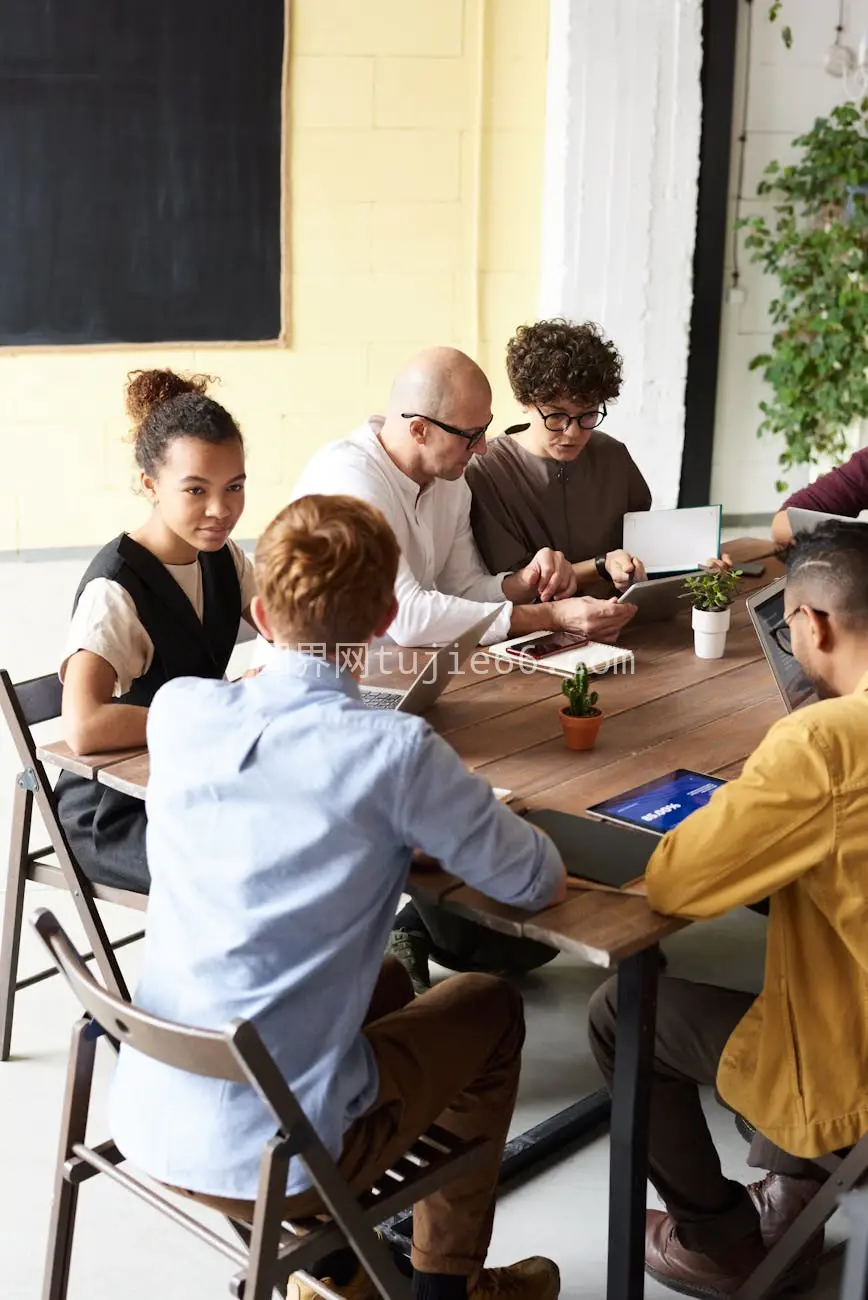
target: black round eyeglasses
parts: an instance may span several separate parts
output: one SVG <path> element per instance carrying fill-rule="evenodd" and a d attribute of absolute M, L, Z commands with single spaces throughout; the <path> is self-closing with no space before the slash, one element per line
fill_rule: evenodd
<path fill-rule="evenodd" d="M 607 415 L 607 409 L 604 402 L 600 408 L 586 411 L 574 416 L 562 411 L 554 411 L 546 414 L 537 406 L 535 407 L 549 431 L 561 433 L 566 432 L 574 420 L 579 428 L 588 431 L 598 427 L 605 419 Z"/>

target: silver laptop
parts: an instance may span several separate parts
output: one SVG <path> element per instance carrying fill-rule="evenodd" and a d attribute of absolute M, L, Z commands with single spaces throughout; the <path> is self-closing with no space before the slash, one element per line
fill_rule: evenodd
<path fill-rule="evenodd" d="M 479 644 L 481 638 L 504 606 L 499 607 L 474 624 L 454 642 L 436 649 L 431 660 L 426 663 L 407 690 L 398 690 L 373 686 L 360 686 L 360 695 L 363 703 L 376 709 L 394 709 L 415 714 L 422 714 L 432 707 L 445 688 L 450 679 Z"/>
<path fill-rule="evenodd" d="M 775 628 L 783 626 L 785 578 L 782 577 L 747 598 L 747 608 L 769 666 L 787 709 L 791 712 L 818 699 L 814 685 L 804 673 L 796 659 L 782 650 L 778 645 L 773 634 Z"/>
<path fill-rule="evenodd" d="M 788 524 L 794 537 L 799 532 L 811 533 L 823 524 L 830 521 L 834 521 L 852 524 L 868 522 L 866 511 L 861 512 L 858 518 L 793 507 L 786 510 Z"/>

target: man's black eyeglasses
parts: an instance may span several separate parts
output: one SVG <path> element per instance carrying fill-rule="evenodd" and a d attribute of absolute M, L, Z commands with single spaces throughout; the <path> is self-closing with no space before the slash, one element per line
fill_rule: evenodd
<path fill-rule="evenodd" d="M 792 642 L 790 624 L 793 618 L 798 614 L 804 612 L 805 607 L 799 607 L 788 616 L 784 616 L 783 621 L 769 629 L 776 644 L 782 652 L 789 656 L 793 656 Z M 812 612 L 822 617 L 828 617 L 828 612 L 815 608 Z"/>
<path fill-rule="evenodd" d="M 493 420 L 493 416 L 485 426 L 469 430 L 464 430 L 450 425 L 421 413 L 403 413 L 401 418 L 408 419 L 420 418 L 446 431 L 461 438 L 468 442 L 470 448 L 478 444 L 484 437 Z"/>
<path fill-rule="evenodd" d="M 567 412 L 555 411 L 545 415 L 539 407 L 535 407 L 543 420 L 546 427 L 549 431 L 563 433 L 567 431 L 574 420 L 580 429 L 588 431 L 597 427 L 606 419 L 607 409 L 604 402 L 600 408 L 583 412 L 576 416 L 570 416 Z"/>

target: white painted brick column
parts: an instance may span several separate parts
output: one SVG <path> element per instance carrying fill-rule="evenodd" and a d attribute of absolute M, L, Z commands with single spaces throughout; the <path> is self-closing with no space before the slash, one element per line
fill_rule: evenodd
<path fill-rule="evenodd" d="M 684 397 L 687 363 L 701 122 L 701 0 L 550 0 L 550 33 L 540 314 L 598 320 L 625 358 L 625 386 L 605 428 L 628 445 L 652 487 L 656 508 L 677 505 L 684 427 Z"/>

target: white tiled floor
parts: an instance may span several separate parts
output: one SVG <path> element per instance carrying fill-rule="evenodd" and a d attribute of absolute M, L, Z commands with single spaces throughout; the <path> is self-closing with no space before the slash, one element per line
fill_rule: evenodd
<path fill-rule="evenodd" d="M 53 980 L 21 993 L 13 1043 L 14 1059 L 0 1067 L 0 1255 L 5 1296 L 13 1300 L 38 1300 L 67 1040 L 74 1013 L 71 997 Z M 154 1300 L 207 1300 L 226 1292 L 230 1269 L 221 1259 L 140 1204 L 97 1181 L 83 1188 L 69 1300 Z M 547 1253 L 559 1262 L 569 1300 L 604 1295 L 608 1142 L 603 1136 L 501 1198 L 490 1259 L 500 1264 L 530 1253 Z M 599 1086 L 599 1078 L 586 1046 L 586 1000 L 604 975 L 563 958 L 523 981 L 529 1028 L 521 1093 L 513 1131 L 522 1131 Z M 0 640 L 0 661 L 16 678 L 49 670 L 56 661 L 71 598 L 82 564 L 70 562 L 47 564 L 0 564 L 0 603 L 5 612 Z M 764 924 L 756 915 L 740 913 L 716 923 L 691 928 L 667 943 L 671 974 L 757 988 L 763 962 Z M 744 1145 L 736 1135 L 731 1118 L 710 1102 L 709 1115 L 727 1173 L 748 1181 Z M 0 743 L 0 843 L 6 842 L 13 763 L 6 738 Z M 68 898 L 34 888 L 27 906 L 50 905 L 76 934 Z M 135 927 L 136 920 L 114 908 L 105 911 L 113 935 Z M 34 939 L 27 933 L 21 962 L 26 972 L 42 962 Z M 123 967 L 134 984 L 137 956 L 134 948 L 121 953 Z M 837 1286 L 837 1269 L 825 1272 L 820 1296 L 832 1295 Z M 97 1111 L 104 1095 L 107 1060 L 101 1066 Z M 649 1296 L 672 1295 L 654 1283 L 648 1283 Z"/>

